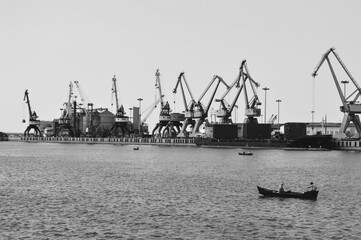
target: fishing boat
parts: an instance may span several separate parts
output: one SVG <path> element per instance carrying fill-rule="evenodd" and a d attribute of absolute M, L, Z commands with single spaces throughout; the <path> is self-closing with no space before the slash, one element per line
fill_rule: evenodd
<path fill-rule="evenodd" d="M 139 150 L 139 147 L 134 147 L 133 150 Z"/>
<path fill-rule="evenodd" d="M 294 198 L 307 199 L 316 200 L 318 195 L 318 191 L 299 192 L 286 191 L 284 192 L 279 192 L 275 190 L 272 190 L 264 188 L 257 186 L 259 193 L 260 194 L 264 196 L 274 197 L 287 198 Z"/>
<path fill-rule="evenodd" d="M 242 151 L 244 152 L 239 152 L 239 155 L 245 155 L 250 156 L 254 154 L 252 152 L 248 152 Z"/>

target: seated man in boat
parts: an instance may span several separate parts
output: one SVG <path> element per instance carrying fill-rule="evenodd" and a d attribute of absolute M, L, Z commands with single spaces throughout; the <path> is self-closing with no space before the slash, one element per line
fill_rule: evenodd
<path fill-rule="evenodd" d="M 310 182 L 310 184 L 307 189 L 307 191 L 317 191 L 317 187 L 312 183 L 314 182 Z"/>

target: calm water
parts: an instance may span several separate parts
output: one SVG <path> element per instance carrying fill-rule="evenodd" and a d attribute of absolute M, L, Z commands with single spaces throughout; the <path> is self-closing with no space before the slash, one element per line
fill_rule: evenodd
<path fill-rule="evenodd" d="M 360 219 L 361 215 L 360 205 L 361 199 L 361 153 L 336 151 L 322 152 L 272 150 L 255 150 L 253 156 L 238 156 L 238 149 L 210 149 L 191 147 L 174 147 L 140 146 L 140 151 L 134 151 L 133 146 L 5 142 L 0 142 L 0 239 L 266 239 L 360 239 L 361 233 Z M 260 197 L 255 186 L 258 185 L 276 189 L 281 181 L 285 182 L 286 188 L 303 191 L 311 180 L 320 188 L 318 200 L 281 199 Z"/>

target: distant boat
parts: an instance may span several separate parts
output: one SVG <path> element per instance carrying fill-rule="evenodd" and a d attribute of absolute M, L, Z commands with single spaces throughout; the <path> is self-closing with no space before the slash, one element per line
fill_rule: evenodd
<path fill-rule="evenodd" d="M 252 152 L 248 152 L 242 151 L 244 152 L 239 152 L 239 155 L 245 155 L 250 156 L 254 154 Z"/>
<path fill-rule="evenodd" d="M 279 192 L 275 190 L 272 190 L 264 188 L 257 186 L 259 193 L 260 194 L 266 196 L 272 197 L 289 198 L 296 198 L 305 199 L 316 200 L 318 195 L 318 191 L 299 192 L 286 191 L 284 192 Z"/>
<path fill-rule="evenodd" d="M 134 147 L 133 150 L 139 150 L 139 147 Z"/>

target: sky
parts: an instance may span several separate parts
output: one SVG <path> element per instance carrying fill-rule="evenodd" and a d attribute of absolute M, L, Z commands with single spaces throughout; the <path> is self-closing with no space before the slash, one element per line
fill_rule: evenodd
<path fill-rule="evenodd" d="M 28 112 L 23 100 L 25 90 L 28 89 L 32 109 L 36 111 L 40 120 L 52 120 L 60 117 L 60 109 L 67 100 L 69 81 L 78 81 L 84 93 L 96 108 L 104 107 L 115 113 L 111 98 L 112 77 L 116 74 L 119 102 L 127 109 L 139 105 L 138 98 L 143 98 L 142 109 L 153 105 L 157 92 L 155 88 L 155 71 L 160 70 L 163 94 L 175 113 L 185 110 L 180 91 L 173 93 L 179 73 L 184 72 L 195 99 L 200 96 L 214 75 L 221 76 L 229 85 L 236 79 L 242 60 L 246 59 L 248 68 L 253 79 L 260 84 L 257 94 L 261 101 L 262 115 L 258 122 L 264 122 L 264 111 L 266 99 L 266 119 L 279 112 L 279 122 L 311 122 L 314 109 L 314 120 L 319 122 L 327 116 L 327 122 L 340 122 L 344 114 L 338 109 L 342 104 L 327 63 L 321 67 L 315 80 L 310 76 L 322 56 L 329 48 L 334 47 L 354 78 L 361 84 L 361 69 L 360 64 L 361 49 L 360 14 L 361 2 L 357 0 L 340 1 L 332 0 L 294 0 L 255 0 L 251 1 L 235 0 L 220 1 L 212 0 L 137 0 L 53 0 L 0 0 L 0 84 L 1 88 L 0 101 L 1 111 L 0 132 L 23 132 L 27 126 L 21 119 L 28 119 Z M 242 94 L 238 101 L 237 120 L 243 122 L 245 99 Z M 151 128 L 158 122 L 159 107 L 146 119 Z M 335 60 L 334 65 L 339 80 L 349 80 Z M 355 88 L 350 81 L 345 91 L 351 93 Z M 222 95 L 225 89 L 220 86 L 217 96 Z M 218 109 L 219 103 L 213 102 L 211 108 Z M 264 87 L 270 88 L 265 99 Z M 226 101 L 233 102 L 231 94 Z M 282 101 L 278 106 L 277 99 Z"/>

